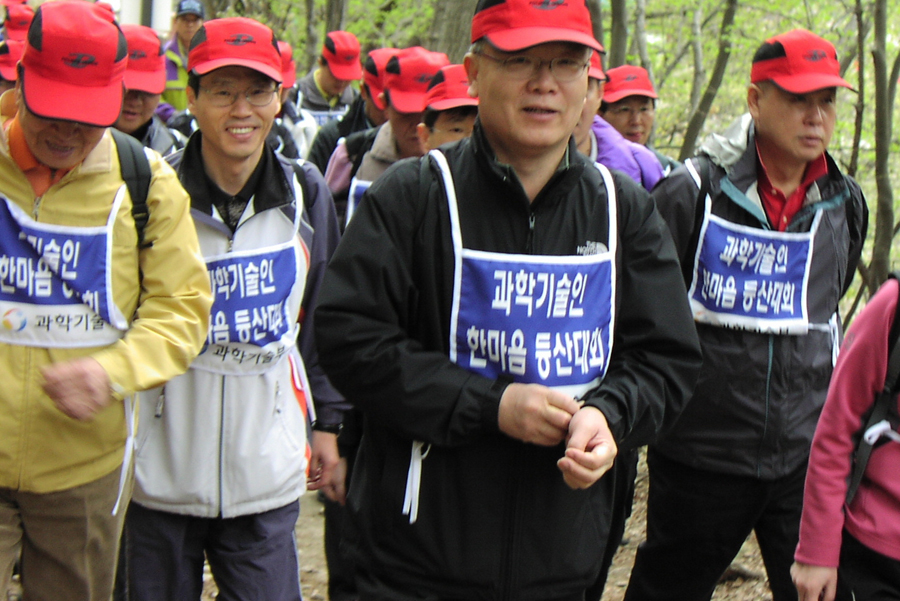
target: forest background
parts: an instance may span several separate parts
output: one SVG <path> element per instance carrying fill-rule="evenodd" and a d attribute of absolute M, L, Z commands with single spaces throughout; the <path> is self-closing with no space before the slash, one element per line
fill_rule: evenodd
<path fill-rule="evenodd" d="M 843 75 L 855 89 L 838 92 L 838 120 L 829 150 L 843 171 L 858 180 L 868 200 L 870 211 L 869 234 L 858 273 L 841 309 L 846 323 L 893 269 L 893 242 L 898 230 L 893 189 L 900 162 L 897 139 L 893 134 L 893 115 L 900 64 L 900 19 L 888 19 L 897 12 L 899 0 L 839 0 L 825 3 L 797 0 L 586 0 L 593 17 L 595 36 L 605 47 L 604 67 L 610 68 L 624 64 L 641 65 L 649 71 L 659 95 L 652 145 L 665 154 L 682 160 L 692 154 L 708 133 L 721 131 L 746 110 L 746 92 L 753 53 L 764 39 L 797 27 L 807 28 L 835 44 Z M 340 29 L 351 31 L 360 39 L 364 53 L 373 48 L 419 46 L 447 53 L 452 62 L 461 62 L 470 42 L 469 31 L 476 0 L 205 0 L 210 17 L 249 16 L 268 24 L 295 49 L 295 60 L 302 75 L 317 60 L 325 32 Z M 534 0 L 549 3 L 567 0 Z"/>

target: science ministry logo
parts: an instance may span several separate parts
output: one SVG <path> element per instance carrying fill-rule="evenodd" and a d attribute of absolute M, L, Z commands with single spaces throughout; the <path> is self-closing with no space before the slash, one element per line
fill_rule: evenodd
<path fill-rule="evenodd" d="M 255 40 L 252 35 L 244 34 L 235 34 L 225 39 L 224 42 L 227 44 L 237 46 L 241 46 L 249 44 L 256 44 Z"/>
<path fill-rule="evenodd" d="M 531 2 L 531 6 L 540 10 L 553 10 L 561 6 L 565 6 L 566 2 L 563 0 L 543 0 Z"/>
<path fill-rule="evenodd" d="M 27 324 L 27 320 L 23 312 L 17 308 L 13 308 L 4 313 L 2 320 L 2 324 L 5 329 L 10 331 L 17 332 L 21 331 Z"/>
<path fill-rule="evenodd" d="M 62 58 L 64 64 L 72 68 L 81 69 L 90 66 L 97 65 L 97 59 L 92 55 L 84 53 L 70 53 L 70 54 Z"/>
<path fill-rule="evenodd" d="M 803 58 L 808 61 L 813 62 L 818 62 L 827 59 L 827 55 L 825 51 L 819 49 L 815 49 L 809 51 L 804 54 Z"/>

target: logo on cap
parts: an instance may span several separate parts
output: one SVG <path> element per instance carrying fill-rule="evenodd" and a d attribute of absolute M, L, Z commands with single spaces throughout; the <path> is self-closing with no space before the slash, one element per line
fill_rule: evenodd
<path fill-rule="evenodd" d="M 817 62 L 821 60 L 825 60 L 827 58 L 827 54 L 822 50 L 818 49 L 813 49 L 804 54 L 804 59 L 813 62 Z"/>
<path fill-rule="evenodd" d="M 252 35 L 244 34 L 236 34 L 224 40 L 225 43 L 230 45 L 241 46 L 249 44 L 256 44 L 255 40 Z"/>
<path fill-rule="evenodd" d="M 531 2 L 532 6 L 540 10 L 553 10 L 561 6 L 566 5 L 565 0 L 542 0 L 539 2 Z"/>
<path fill-rule="evenodd" d="M 147 54 L 141 49 L 136 49 L 129 53 L 129 60 L 139 60 L 147 58 Z"/>
<path fill-rule="evenodd" d="M 433 77 L 427 73 L 420 73 L 415 79 L 416 82 L 422 84 L 429 83 Z"/>
<path fill-rule="evenodd" d="M 80 69 L 93 65 L 97 65 L 97 60 L 93 55 L 80 53 L 71 53 L 62 59 L 65 64 L 70 67 Z"/>
<path fill-rule="evenodd" d="M 636 75 L 629 75 L 625 77 L 623 81 L 635 81 L 638 79 Z"/>

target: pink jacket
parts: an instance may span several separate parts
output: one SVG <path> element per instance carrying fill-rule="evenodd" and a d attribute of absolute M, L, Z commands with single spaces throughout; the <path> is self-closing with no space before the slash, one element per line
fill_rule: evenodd
<path fill-rule="evenodd" d="M 884 385 L 888 358 L 887 340 L 898 302 L 898 281 L 891 279 L 884 284 L 852 324 L 843 343 L 813 440 L 805 491 L 799 542 L 794 559 L 801 563 L 830 567 L 838 566 L 843 528 L 868 548 L 893 559 L 900 560 L 900 444 L 889 440 L 873 451 L 860 487 L 850 507 L 844 505 L 854 448 L 854 436 L 862 427 L 865 414 Z"/>

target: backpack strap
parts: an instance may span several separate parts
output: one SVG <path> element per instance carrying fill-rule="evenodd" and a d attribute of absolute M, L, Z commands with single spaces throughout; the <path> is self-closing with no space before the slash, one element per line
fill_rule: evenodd
<path fill-rule="evenodd" d="M 151 178 L 152 176 L 149 161 L 145 155 L 143 146 L 131 136 L 123 133 L 113 128 L 109 128 L 114 139 L 120 164 L 121 176 L 127 187 L 132 201 L 132 212 L 138 239 L 138 248 L 142 249 L 151 247 L 153 242 L 145 244 L 144 237 L 146 227 L 149 220 L 149 209 L 147 203 Z"/>
<path fill-rule="evenodd" d="M 854 458 L 846 499 L 847 505 L 852 501 L 860 485 L 868 462 L 872 452 L 877 445 L 877 440 L 870 442 L 863 434 L 882 421 L 888 421 L 894 429 L 900 424 L 900 416 L 897 411 L 898 379 L 900 379 L 900 346 L 897 341 L 900 337 L 900 303 L 899 301 L 888 338 L 888 346 L 889 352 L 887 370 L 884 387 L 875 399 L 870 414 L 862 430 Z M 894 272 L 889 276 L 895 279 L 900 279 L 900 274 Z"/>

